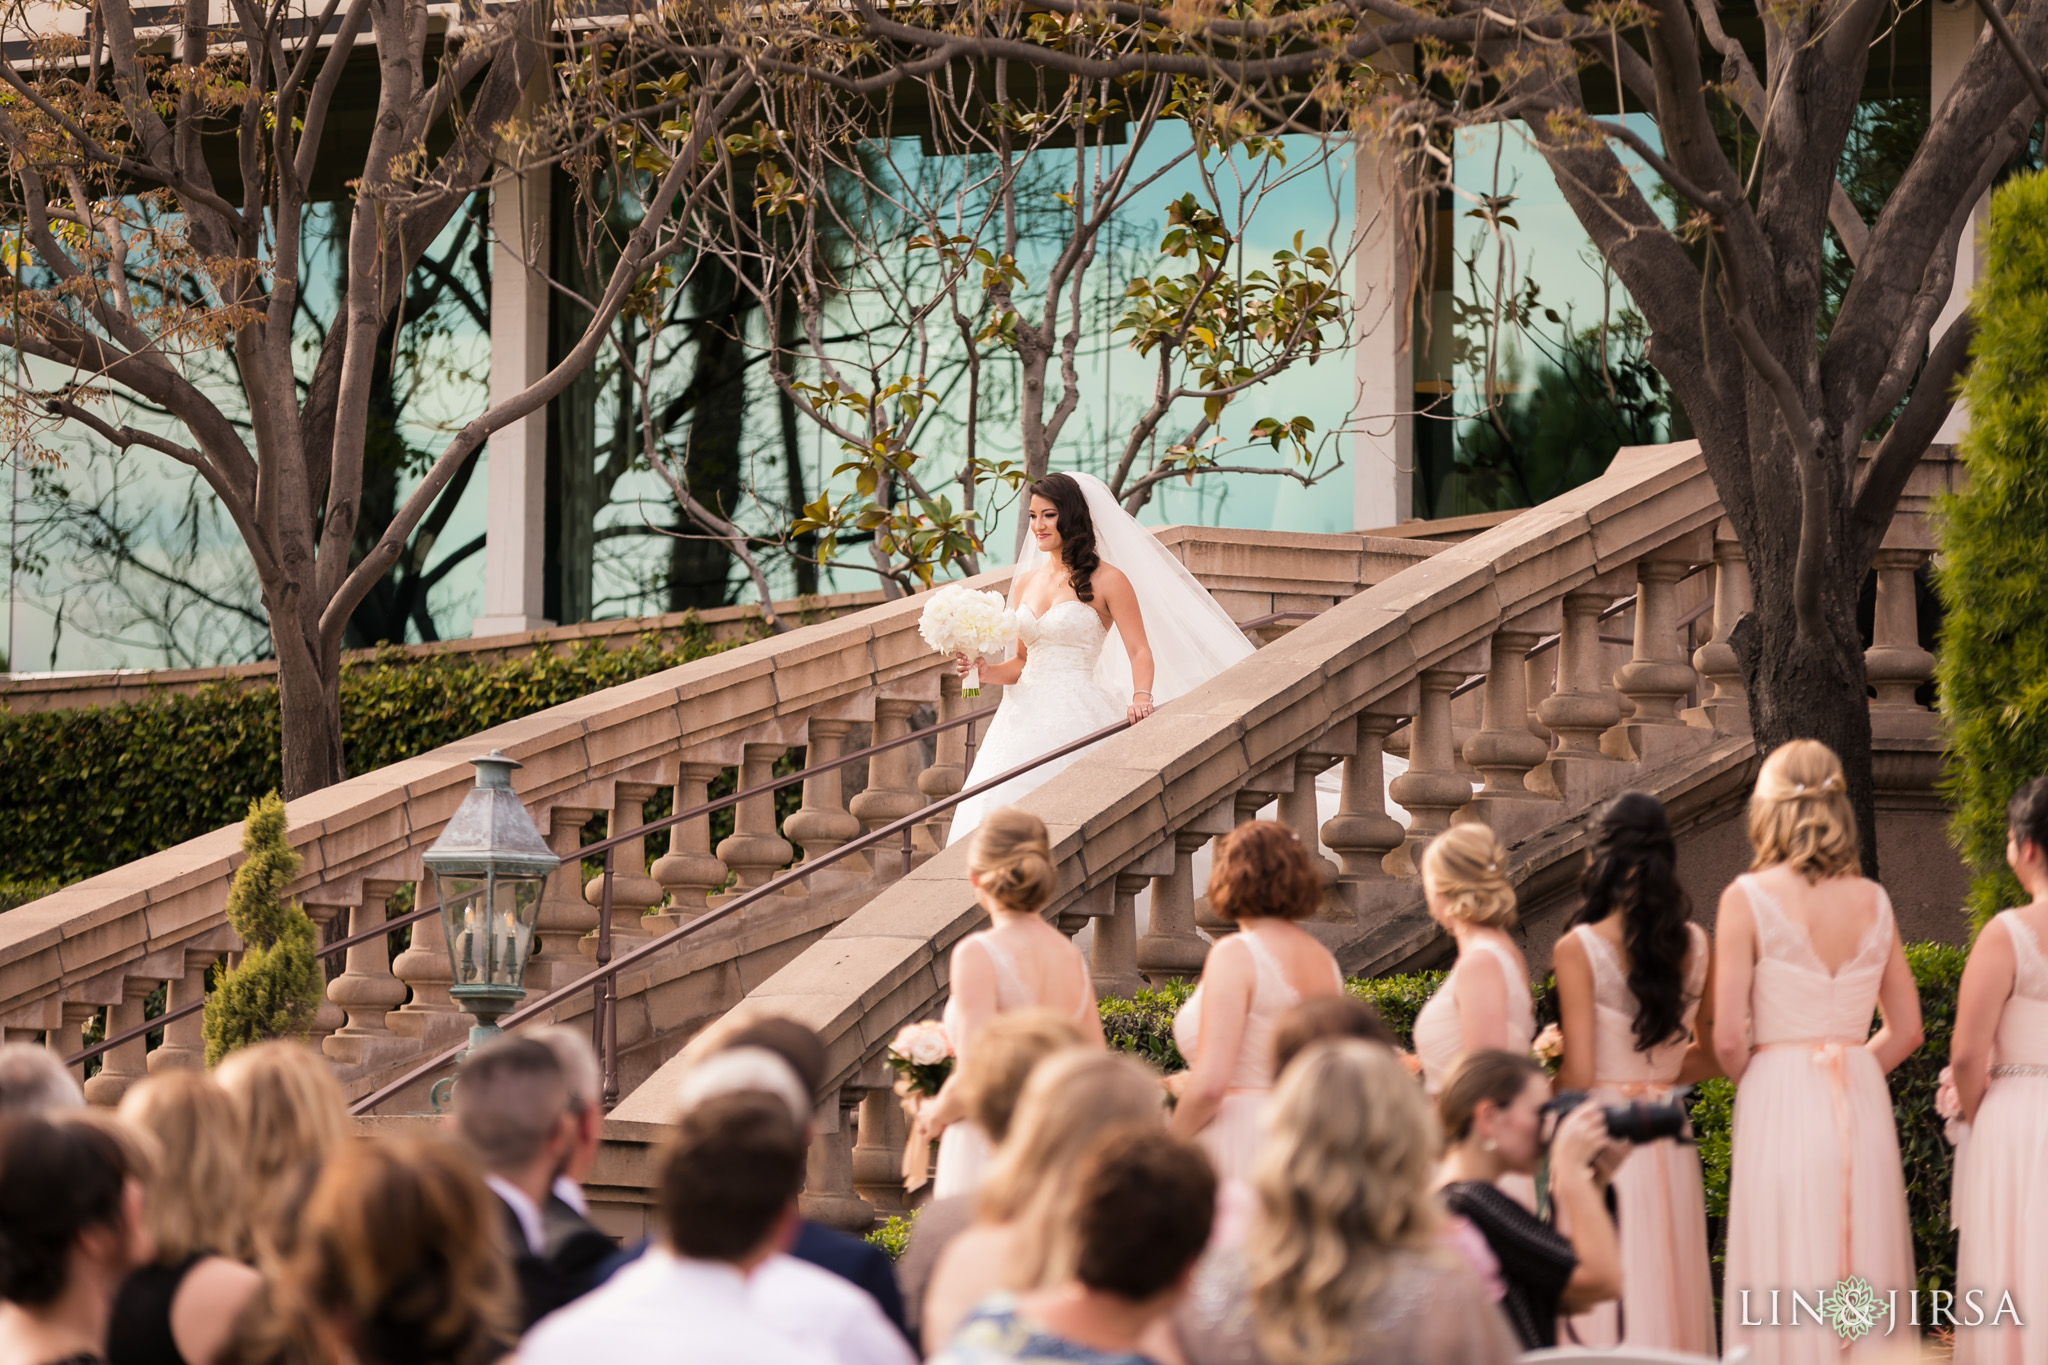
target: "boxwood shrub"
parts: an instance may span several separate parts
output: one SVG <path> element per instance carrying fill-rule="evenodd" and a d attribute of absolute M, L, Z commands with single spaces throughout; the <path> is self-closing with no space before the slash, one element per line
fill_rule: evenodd
<path fill-rule="evenodd" d="M 0 851 L 0 910 L 242 819 L 251 802 L 282 783 L 275 687 L 244 689 L 221 683 L 200 691 L 105 707 L 0 716 Z M 509 721 L 724 649 L 700 624 L 677 633 L 644 636 L 628 648 L 613 651 L 592 640 L 564 656 L 544 651 L 509 660 L 478 662 L 451 655 L 412 659 L 395 649 L 344 667 L 341 682 L 345 753 L 352 775 L 373 770 Z"/>

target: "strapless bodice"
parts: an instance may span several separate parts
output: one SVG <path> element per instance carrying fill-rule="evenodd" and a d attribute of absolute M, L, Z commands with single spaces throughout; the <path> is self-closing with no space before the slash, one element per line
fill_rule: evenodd
<path fill-rule="evenodd" d="M 1076 600 L 1056 603 L 1040 618 L 1024 607 L 1018 610 L 1019 637 L 1028 652 L 1019 681 L 1028 685 L 1050 682 L 1056 675 L 1077 674 L 1091 678 L 1109 634 L 1093 606 Z"/>

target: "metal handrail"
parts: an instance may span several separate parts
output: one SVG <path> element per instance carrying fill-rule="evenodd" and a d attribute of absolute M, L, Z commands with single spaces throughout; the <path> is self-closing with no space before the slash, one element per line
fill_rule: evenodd
<path fill-rule="evenodd" d="M 517 1009 L 500 1020 L 509 1029 L 590 988 L 600 999 L 613 994 L 618 973 L 745 907 L 777 893 L 814 872 L 900 834 L 907 840 L 915 825 L 944 810 L 1129 728 L 1132 723 L 1127 718 L 927 805 L 788 870 L 619 957 Z M 468 1044 L 455 1045 L 353 1104 L 351 1114 L 362 1114 L 460 1057 Z M 605 1055 L 604 1099 L 607 1109 L 617 1100 L 616 1015 L 607 1021 L 606 1047 L 599 1049 Z"/>

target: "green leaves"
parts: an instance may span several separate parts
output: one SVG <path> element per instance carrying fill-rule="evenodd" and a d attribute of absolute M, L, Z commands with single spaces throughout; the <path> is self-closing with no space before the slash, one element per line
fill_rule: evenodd
<path fill-rule="evenodd" d="M 250 803 L 242 840 L 245 859 L 234 875 L 225 909 L 227 919 L 246 945 L 240 963 L 220 977 L 205 1003 L 204 1022 L 207 1064 L 214 1065 L 230 1050 L 269 1038 L 305 1035 L 325 989 L 325 978 L 316 957 L 317 931 L 299 903 L 287 901 L 284 895 L 303 862 L 287 841 L 285 803 L 274 790 Z"/>
<path fill-rule="evenodd" d="M 220 685 L 137 704 L 0 716 L 0 826 L 1 871 L 11 882 L 82 879 L 229 824 L 282 781 L 276 689 Z M 474 662 L 452 654 L 414 661 L 395 649 L 343 668 L 340 688 L 345 752 L 352 774 L 373 770 L 513 719 L 722 650 L 699 624 L 665 638 L 649 635 L 618 651 L 593 640 L 562 656 L 545 650 L 505 661 Z"/>
<path fill-rule="evenodd" d="M 1934 582 L 1946 608 L 1935 669 L 1940 704 L 1951 740 L 1943 788 L 1955 811 L 1950 834 L 1975 875 L 1968 904 L 1977 923 L 2026 898 L 2004 862 L 2006 802 L 2019 786 L 2048 770 L 2048 624 L 2038 605 L 2048 593 L 2048 502 L 2040 476 L 2041 436 L 2048 427 L 2048 203 L 2048 176 L 2038 172 L 2009 180 L 1994 196 L 1986 244 L 1986 273 L 1972 304 L 1978 317 L 1972 364 L 1963 390 L 1972 418 L 1958 451 L 1968 478 L 1961 492 L 1944 497 L 1936 523 L 1941 547 Z"/>

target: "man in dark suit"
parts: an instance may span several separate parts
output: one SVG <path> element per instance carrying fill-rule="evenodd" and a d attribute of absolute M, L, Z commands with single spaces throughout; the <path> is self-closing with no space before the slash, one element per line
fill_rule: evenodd
<path fill-rule="evenodd" d="M 548 1025 L 528 1030 L 523 1034 L 548 1047 L 555 1055 L 568 1086 L 570 1111 L 575 1123 L 573 1142 L 541 1208 L 545 1244 L 544 1255 L 557 1271 L 583 1294 L 603 1283 L 624 1262 L 618 1242 L 590 1222 L 583 1187 L 594 1165 L 602 1140 L 603 1113 L 600 1064 L 585 1032 L 562 1025 Z"/>
<path fill-rule="evenodd" d="M 521 1331 L 594 1287 L 594 1271 L 613 1245 L 570 1209 L 556 1216 L 557 1233 L 551 1253 L 547 1211 L 554 1183 L 577 1147 L 580 1125 L 573 1108 L 569 1081 L 555 1052 L 539 1040 L 509 1036 L 480 1048 L 463 1062 L 455 1087 L 453 1123 L 502 1206 L 505 1232 L 520 1292 Z"/>

